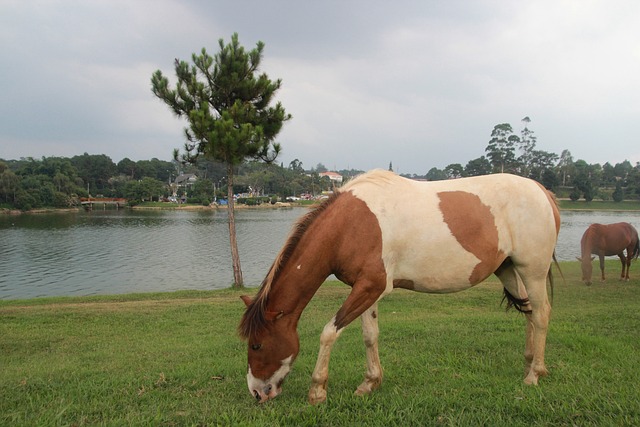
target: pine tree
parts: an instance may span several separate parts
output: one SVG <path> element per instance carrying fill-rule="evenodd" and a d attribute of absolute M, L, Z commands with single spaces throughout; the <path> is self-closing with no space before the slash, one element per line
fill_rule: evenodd
<path fill-rule="evenodd" d="M 188 120 L 188 126 L 185 130 L 186 142 L 182 153 L 174 149 L 174 158 L 183 162 L 195 162 L 199 156 L 225 163 L 227 171 L 229 229 L 234 275 L 234 286 L 241 287 L 243 282 L 236 237 L 233 194 L 234 174 L 238 166 L 249 160 L 274 161 L 280 151 L 280 144 L 273 142 L 285 122 L 291 118 L 279 102 L 270 107 L 274 96 L 281 85 L 281 80 L 272 81 L 265 73 L 257 75 L 263 54 L 264 43 L 258 42 L 255 49 L 247 52 L 240 44 L 236 32 L 226 46 L 223 39 L 218 40 L 220 51 L 212 58 L 203 47 L 201 53 L 192 55 L 192 66 L 184 61 L 175 60 L 175 70 L 177 81 L 175 88 L 171 88 L 168 80 L 159 69 L 151 77 L 153 93 L 168 105 L 177 116 Z"/>

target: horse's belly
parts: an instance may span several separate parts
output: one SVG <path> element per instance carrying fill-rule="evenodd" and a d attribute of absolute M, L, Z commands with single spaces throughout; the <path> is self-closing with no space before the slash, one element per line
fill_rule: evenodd
<path fill-rule="evenodd" d="M 464 251 L 458 251 L 454 256 L 450 256 L 444 251 L 444 253 L 418 256 L 408 256 L 386 265 L 393 278 L 394 287 L 406 288 L 421 292 L 434 293 L 448 293 L 461 291 L 469 288 L 484 280 L 495 271 L 503 260 L 499 260 L 488 266 L 472 254 Z"/>

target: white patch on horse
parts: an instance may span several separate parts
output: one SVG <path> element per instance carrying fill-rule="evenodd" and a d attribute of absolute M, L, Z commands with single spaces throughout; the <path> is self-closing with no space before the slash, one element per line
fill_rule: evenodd
<path fill-rule="evenodd" d="M 280 385 L 291 370 L 291 366 L 293 359 L 293 355 L 281 360 L 281 367 L 268 379 L 264 381 L 253 376 L 250 366 L 249 367 L 247 375 L 247 382 L 249 390 L 254 396 L 259 397 L 258 399 L 261 403 L 267 400 L 275 397 L 280 394 L 281 390 Z"/>
<path fill-rule="evenodd" d="M 423 183 L 404 179 L 394 174 L 382 170 L 364 176 L 360 181 L 357 177 L 343 187 L 343 191 L 348 191 L 367 204 L 378 220 L 382 235 L 382 258 L 387 272 L 388 290 L 392 287 L 393 280 L 412 280 L 415 291 L 434 292 L 456 292 L 473 286 L 469 280 L 475 268 L 482 260 L 464 248 L 452 233 L 441 211 L 439 193 L 444 192 L 461 191 L 477 196 L 481 202 L 489 208 L 494 219 L 498 235 L 498 248 L 507 256 L 511 256 L 514 247 L 518 247 L 520 251 L 535 250 L 539 242 L 512 241 L 513 235 L 508 224 L 527 224 L 531 227 L 553 223 L 553 217 L 548 220 L 530 219 L 531 215 L 538 215 L 542 212 L 552 212 L 548 208 L 549 202 L 544 193 L 535 188 L 536 183 L 508 175 L 491 175 L 465 180 L 452 180 Z M 542 240 L 554 241 L 555 236 L 549 235 L 556 230 L 544 228 L 533 232 Z M 394 191 L 387 191 L 382 198 L 379 189 L 392 181 Z M 530 186 L 525 191 L 522 186 Z"/>
<path fill-rule="evenodd" d="M 299 265 L 296 267 L 298 271 L 299 270 L 301 269 L 301 265 Z"/>

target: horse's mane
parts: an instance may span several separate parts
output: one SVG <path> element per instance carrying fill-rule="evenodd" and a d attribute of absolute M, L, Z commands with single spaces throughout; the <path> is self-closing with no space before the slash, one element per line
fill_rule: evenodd
<path fill-rule="evenodd" d="M 272 285 L 277 279 L 282 268 L 288 260 L 298 245 L 305 232 L 318 216 L 324 212 L 339 196 L 341 192 L 336 192 L 327 199 L 315 207 L 296 222 L 293 227 L 289 235 L 285 244 L 275 259 L 267 275 L 263 281 L 258 292 L 252 301 L 248 306 L 241 320 L 238 330 L 241 337 L 248 339 L 267 327 L 266 308 L 268 298 Z"/>

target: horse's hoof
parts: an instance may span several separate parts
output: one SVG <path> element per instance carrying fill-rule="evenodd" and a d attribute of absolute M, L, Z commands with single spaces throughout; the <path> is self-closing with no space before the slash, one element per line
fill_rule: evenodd
<path fill-rule="evenodd" d="M 354 393 L 356 395 L 361 396 L 369 394 L 380 387 L 382 380 L 381 378 L 376 378 L 374 379 L 365 379 L 362 384 L 360 384 Z"/>
<path fill-rule="evenodd" d="M 363 383 L 358 387 L 354 393 L 357 396 L 362 396 L 370 394 L 373 391 L 372 388 L 365 383 Z"/>
<path fill-rule="evenodd" d="M 326 400 L 327 393 L 325 389 L 319 388 L 312 388 L 309 392 L 309 397 L 308 397 L 310 405 L 316 405 L 325 402 Z"/>

